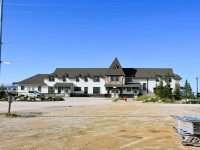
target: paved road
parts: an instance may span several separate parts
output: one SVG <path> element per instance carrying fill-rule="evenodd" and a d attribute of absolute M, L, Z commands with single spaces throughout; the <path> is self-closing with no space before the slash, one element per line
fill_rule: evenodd
<path fill-rule="evenodd" d="M 112 99 L 102 98 L 75 98 L 71 97 L 69 98 L 65 98 L 65 101 L 49 102 L 21 102 L 17 101 L 13 102 L 11 106 L 11 110 L 12 112 L 15 111 L 32 110 L 47 108 L 51 108 L 66 107 L 73 106 L 71 107 L 78 106 L 91 106 L 100 105 L 104 105 L 108 104 L 112 102 Z M 4 111 L 2 112 L 8 111 L 8 102 L 0 102 L 0 111 Z"/>

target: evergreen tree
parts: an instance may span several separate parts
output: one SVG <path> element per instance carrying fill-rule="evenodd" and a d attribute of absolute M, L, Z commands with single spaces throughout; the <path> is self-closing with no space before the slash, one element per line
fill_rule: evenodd
<path fill-rule="evenodd" d="M 164 86 L 163 91 L 163 97 L 166 98 L 170 98 L 171 100 L 172 93 L 171 86 L 169 82 L 166 82 L 168 83 Z"/>
<path fill-rule="evenodd" d="M 181 93 L 180 84 L 178 83 L 176 83 L 175 86 L 173 93 L 176 98 L 179 99 L 181 97 Z"/>
<path fill-rule="evenodd" d="M 155 93 L 155 95 L 161 98 L 165 97 L 164 96 L 164 92 L 163 88 L 164 90 L 163 81 L 162 80 L 160 81 L 158 86 L 156 86 Z"/>
<path fill-rule="evenodd" d="M 183 88 L 183 96 L 186 98 L 192 98 L 193 97 L 192 90 L 190 83 L 186 80 L 185 84 Z"/>

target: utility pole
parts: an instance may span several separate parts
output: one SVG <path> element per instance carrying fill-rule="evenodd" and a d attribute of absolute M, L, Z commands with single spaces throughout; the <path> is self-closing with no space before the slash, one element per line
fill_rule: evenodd
<path fill-rule="evenodd" d="M 2 29 L 3 25 L 3 0 L 0 0 L 0 6 L 1 4 L 0 8 L 1 8 L 0 14 L 1 12 L 0 17 L 0 75 L 1 73 L 1 64 L 10 64 L 10 62 L 4 61 L 2 61 L 2 42 L 3 44 L 2 39 L 2 33 L 3 29 L 2 31 L 3 27 Z"/>
<path fill-rule="evenodd" d="M 198 77 L 196 77 L 197 88 L 196 91 L 197 92 L 196 96 L 198 96 Z"/>
<path fill-rule="evenodd" d="M 1 57 L 2 51 L 2 31 L 3 17 L 3 0 L 1 0 L 1 13 L 0 18 L 1 16 L 0 23 L 0 74 L 1 72 L 1 68 L 2 58 L 1 60 L 2 55 Z"/>

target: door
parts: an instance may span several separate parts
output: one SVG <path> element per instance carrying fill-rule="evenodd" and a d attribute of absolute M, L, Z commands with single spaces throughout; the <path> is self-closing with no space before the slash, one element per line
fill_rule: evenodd
<path fill-rule="evenodd" d="M 84 87 L 84 94 L 88 94 L 88 87 Z"/>
<path fill-rule="evenodd" d="M 118 97 L 118 89 L 112 89 L 111 92 L 111 97 L 116 98 Z"/>
<path fill-rule="evenodd" d="M 61 93 L 62 88 L 60 87 L 58 87 L 58 94 L 62 94 Z"/>

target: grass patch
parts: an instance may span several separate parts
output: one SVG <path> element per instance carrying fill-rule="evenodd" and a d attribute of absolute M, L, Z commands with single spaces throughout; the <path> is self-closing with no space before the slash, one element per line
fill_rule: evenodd
<path fill-rule="evenodd" d="M 139 101 L 143 101 L 141 102 L 145 103 L 151 102 L 156 103 L 154 102 L 163 103 L 175 103 L 177 102 L 173 100 L 168 98 L 163 98 L 161 99 L 155 96 L 149 95 L 142 95 L 144 96 L 140 96 L 135 100 Z"/>
<path fill-rule="evenodd" d="M 144 96 L 140 96 L 135 100 L 140 101 L 141 101 L 145 103 L 150 102 L 158 102 L 161 100 L 159 98 L 154 96 L 148 95 L 142 95 Z"/>
<path fill-rule="evenodd" d="M 14 117 L 18 117 L 20 116 L 15 113 L 10 113 L 0 112 L 0 117 L 11 117 L 16 118 Z"/>

